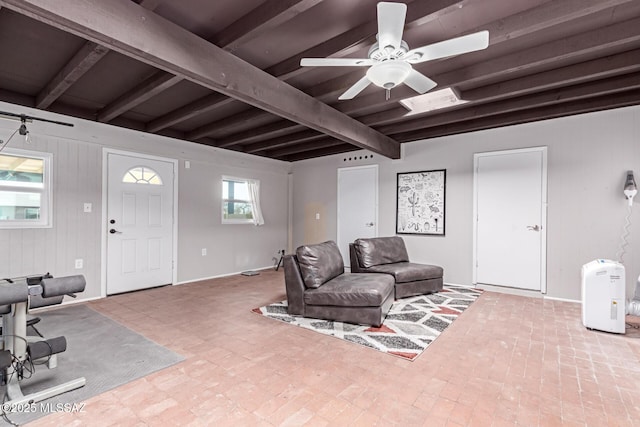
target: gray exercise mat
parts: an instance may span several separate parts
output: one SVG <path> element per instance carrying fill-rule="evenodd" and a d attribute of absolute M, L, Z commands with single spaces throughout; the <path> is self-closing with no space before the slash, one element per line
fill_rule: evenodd
<path fill-rule="evenodd" d="M 34 377 L 20 382 L 24 395 L 73 380 L 79 377 L 86 377 L 86 383 L 84 387 L 53 397 L 35 405 L 38 410 L 34 413 L 13 413 L 8 416 L 13 423 L 23 424 L 48 414 L 39 410 L 64 405 L 79 404 L 94 396 L 182 361 L 184 357 L 153 342 L 86 306 L 76 305 L 37 314 L 43 320 L 35 326 L 45 337 L 50 338 L 64 335 L 67 340 L 67 351 L 58 355 L 58 367 L 50 370 L 43 366 L 36 366 Z M 4 394 L 4 387 L 0 387 L 0 393 Z M 6 422 L 0 418 L 0 424 Z"/>

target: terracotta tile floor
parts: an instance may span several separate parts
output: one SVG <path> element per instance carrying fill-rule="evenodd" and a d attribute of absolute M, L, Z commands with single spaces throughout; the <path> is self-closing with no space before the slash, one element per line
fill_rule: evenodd
<path fill-rule="evenodd" d="M 89 303 L 96 310 L 186 357 L 186 361 L 88 400 L 84 412 L 75 414 L 53 414 L 34 422 L 34 426 L 63 425 L 117 426 L 123 425 L 310 426 L 371 425 L 432 426 L 640 426 L 640 331 L 631 329 L 625 336 L 589 331 L 581 325 L 579 304 L 486 292 L 416 360 L 412 362 L 266 318 L 251 312 L 252 308 L 285 299 L 282 271 L 264 271 L 257 277 L 237 276 L 116 296 Z"/>

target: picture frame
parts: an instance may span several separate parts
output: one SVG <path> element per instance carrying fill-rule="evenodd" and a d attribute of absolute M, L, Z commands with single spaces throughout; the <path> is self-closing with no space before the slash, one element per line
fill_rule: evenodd
<path fill-rule="evenodd" d="M 446 183 L 446 169 L 397 173 L 396 199 L 396 234 L 445 235 Z"/>

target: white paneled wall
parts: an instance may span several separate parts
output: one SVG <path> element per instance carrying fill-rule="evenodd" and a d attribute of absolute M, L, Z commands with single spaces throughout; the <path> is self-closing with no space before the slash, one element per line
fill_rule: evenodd
<path fill-rule="evenodd" d="M 27 145 L 18 134 L 9 142 L 9 147 L 52 153 L 53 187 L 53 227 L 44 229 L 0 229 L 0 277 L 13 277 L 49 272 L 55 276 L 84 274 L 88 285 L 80 299 L 102 297 L 101 273 L 103 256 L 101 242 L 103 229 L 102 206 L 103 148 L 107 147 L 172 158 L 180 160 L 179 174 L 178 245 L 177 275 L 179 283 L 271 266 L 277 251 L 287 245 L 287 204 L 289 163 L 281 162 L 87 121 L 57 115 L 0 102 L 0 110 L 27 114 L 74 123 L 72 128 L 37 122 L 29 124 L 31 143 Z M 249 225 L 221 225 L 220 182 L 222 174 L 260 179 L 265 225 L 260 227 Z M 0 139 L 5 140 L 20 124 L 16 121 L 0 119 Z M 92 204 L 92 213 L 83 213 L 84 202 Z M 83 259 L 83 269 L 75 269 L 75 261 L 78 257 Z M 184 169 L 184 160 L 190 160 L 190 169 Z M 202 256 L 201 249 L 207 247 L 207 256 Z"/>
<path fill-rule="evenodd" d="M 443 265 L 445 272 L 445 281 L 460 284 L 472 284 L 473 228 L 473 153 L 539 146 L 548 146 L 547 295 L 555 298 L 580 300 L 580 269 L 583 264 L 597 258 L 614 258 L 618 250 L 627 205 L 622 192 L 626 171 L 635 170 L 636 180 L 640 183 L 640 107 L 630 107 L 463 134 L 403 144 L 404 154 L 402 160 L 390 160 L 378 156 L 366 161 L 344 161 L 355 153 L 296 162 L 293 167 L 293 247 L 304 243 L 308 221 L 304 214 L 309 207 L 324 210 L 324 239 L 336 239 L 336 168 L 374 163 L 379 164 L 379 235 L 395 234 L 396 173 L 447 168 L 446 199 L 446 236 L 403 236 L 412 260 Z M 640 271 L 640 196 L 634 203 L 631 243 L 625 257 L 628 296 L 633 295 L 633 287 Z"/>

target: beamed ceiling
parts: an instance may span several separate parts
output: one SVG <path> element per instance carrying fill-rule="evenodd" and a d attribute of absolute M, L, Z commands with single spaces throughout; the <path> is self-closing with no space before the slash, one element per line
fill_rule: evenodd
<path fill-rule="evenodd" d="M 366 67 L 299 67 L 301 57 L 365 57 L 377 34 L 376 1 L 367 0 L 0 0 L 0 100 L 7 102 L 284 161 L 293 161 L 364 149 L 392 158 L 399 158 L 400 144 L 418 140 L 594 111 L 640 104 L 640 0 L 406 0 L 408 7 L 403 39 L 413 48 L 481 30 L 489 30 L 489 47 L 485 50 L 418 64 L 413 67 L 439 84 L 436 89 L 452 87 L 466 104 L 411 116 L 398 101 L 417 94 L 404 85 L 393 89 L 387 101 L 384 90 L 372 85 L 352 100 L 338 101 L 337 97 L 365 74 Z"/>

